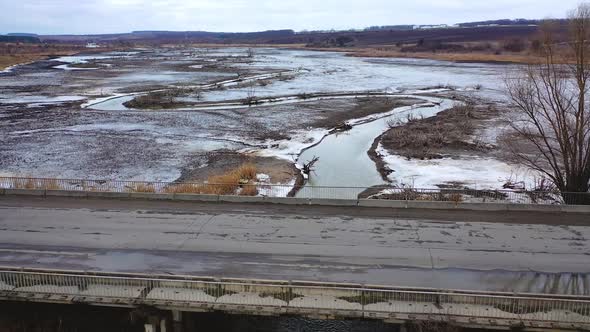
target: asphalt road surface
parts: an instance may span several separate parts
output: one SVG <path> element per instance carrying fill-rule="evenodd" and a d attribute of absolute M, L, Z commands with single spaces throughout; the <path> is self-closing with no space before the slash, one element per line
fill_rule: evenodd
<path fill-rule="evenodd" d="M 43 268 L 181 274 L 204 276 L 363 283 L 415 287 L 579 294 L 590 295 L 590 215 L 525 212 L 485 212 L 381 209 L 371 208 L 232 204 L 157 201 L 50 198 L 0 196 L 0 265 Z"/>

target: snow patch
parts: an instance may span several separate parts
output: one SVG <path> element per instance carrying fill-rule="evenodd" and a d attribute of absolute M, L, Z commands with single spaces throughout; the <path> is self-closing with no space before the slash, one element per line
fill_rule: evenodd
<path fill-rule="evenodd" d="M 535 173 L 515 165 L 511 165 L 495 159 L 470 156 L 462 156 L 457 159 L 448 158 L 428 160 L 408 159 L 398 155 L 392 155 L 379 144 L 377 151 L 382 157 L 387 166 L 394 171 L 389 177 L 396 184 L 410 186 L 416 188 L 437 189 L 439 184 L 459 183 L 466 187 L 479 190 L 500 190 L 510 180 L 519 174 L 519 180 L 523 182 L 527 188 L 534 188 L 536 178 L 540 177 Z"/>
<path fill-rule="evenodd" d="M 57 69 L 65 70 L 69 71 L 86 70 L 96 70 L 100 68 L 95 67 L 82 68 L 74 67 L 70 67 L 70 65 L 68 64 L 64 64 L 62 65 L 55 66 L 52 68 Z"/>
<path fill-rule="evenodd" d="M 258 174 L 257 173 L 256 178 L 258 183 L 270 183 L 270 176 L 266 174 L 262 173 Z"/>
<path fill-rule="evenodd" d="M 0 74 L 3 73 L 8 73 L 13 72 L 11 71 L 19 65 L 13 65 L 8 67 L 7 66 L 4 70 L 0 70 Z"/>
<path fill-rule="evenodd" d="M 81 108 L 87 108 L 87 107 L 102 103 L 112 99 L 114 99 L 126 96 L 130 94 L 125 94 L 121 93 L 119 94 L 115 94 L 110 96 L 94 98 L 89 100 L 81 105 Z"/>
<path fill-rule="evenodd" d="M 29 104 L 33 103 L 44 104 L 51 104 L 76 101 L 87 99 L 82 96 L 57 96 L 53 97 L 45 96 L 36 96 L 30 95 L 32 96 L 22 96 L 10 98 L 0 99 L 0 103 L 7 104 Z"/>
<path fill-rule="evenodd" d="M 265 142 L 268 147 L 255 152 L 262 156 L 275 157 L 281 159 L 292 161 L 296 159 L 301 153 L 304 150 L 319 143 L 325 136 L 329 134 L 329 130 L 325 129 L 313 129 L 304 131 L 304 130 L 293 133 L 290 140 L 270 141 Z"/>
<path fill-rule="evenodd" d="M 295 185 L 295 180 L 291 180 L 288 184 L 279 184 L 259 183 L 257 186 L 258 196 L 269 197 L 286 197 Z"/>
<path fill-rule="evenodd" d="M 436 105 L 429 102 L 427 103 L 415 104 L 415 105 L 399 107 L 387 112 L 369 115 L 368 116 L 347 121 L 347 125 L 348 124 L 352 126 L 373 121 L 377 119 L 384 118 L 388 117 L 397 113 L 401 113 L 410 111 L 415 109 L 427 107 L 435 107 Z"/>

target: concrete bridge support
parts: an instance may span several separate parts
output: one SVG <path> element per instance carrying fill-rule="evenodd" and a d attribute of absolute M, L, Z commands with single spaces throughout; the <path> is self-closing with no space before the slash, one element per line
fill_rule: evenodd
<path fill-rule="evenodd" d="M 172 313 L 173 328 L 173 332 L 183 332 L 183 325 L 182 316 L 182 312 L 177 310 L 173 310 Z"/>

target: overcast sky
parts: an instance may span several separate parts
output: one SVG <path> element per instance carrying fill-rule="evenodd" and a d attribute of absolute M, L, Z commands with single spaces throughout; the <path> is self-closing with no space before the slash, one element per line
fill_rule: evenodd
<path fill-rule="evenodd" d="M 448 24 L 489 19 L 508 18 L 563 18 L 567 11 L 578 4 L 579 0 L 298 0 L 92 0 L 0 0 L 0 33 L 15 32 L 30 32 L 42 34 L 56 34 L 71 33 L 78 34 L 127 32 L 135 30 L 155 30 L 256 31 L 275 29 L 289 29 L 300 30 L 361 28 L 374 25 L 422 24 Z"/>

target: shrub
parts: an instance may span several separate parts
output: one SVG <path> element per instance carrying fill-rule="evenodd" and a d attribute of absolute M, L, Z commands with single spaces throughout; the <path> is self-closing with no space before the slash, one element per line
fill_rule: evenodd
<path fill-rule="evenodd" d="M 208 179 L 206 184 L 182 183 L 171 185 L 165 188 L 165 192 L 170 193 L 204 194 L 219 195 L 234 195 L 238 193 L 238 189 L 242 188 L 238 195 L 253 196 L 257 195 L 257 187 L 253 184 L 249 184 L 252 180 L 256 179 L 257 171 L 256 166 L 250 163 L 246 163 L 233 170 L 231 170 L 223 174 L 211 176 Z"/>
<path fill-rule="evenodd" d="M 504 50 L 511 52 L 516 52 L 516 53 L 524 51 L 526 47 L 525 42 L 521 39 L 516 38 L 506 41 L 503 46 Z"/>
<path fill-rule="evenodd" d="M 255 179 L 257 174 L 257 170 L 255 165 L 250 163 L 245 163 L 247 164 L 244 164 L 239 167 L 234 171 L 236 172 L 240 175 L 241 179 L 245 179 L 250 180 Z"/>
<path fill-rule="evenodd" d="M 228 195 L 235 194 L 238 188 L 242 185 L 247 184 L 252 180 L 256 178 L 257 171 L 255 165 L 248 163 L 246 163 L 233 170 L 221 175 L 213 176 L 208 179 L 209 186 L 207 190 L 213 194 L 224 195 Z M 253 189 L 248 189 L 249 193 L 253 192 Z"/>
<path fill-rule="evenodd" d="M 457 204 L 463 201 L 463 196 L 459 193 L 453 193 L 446 196 L 447 200 L 456 204 Z"/>
<path fill-rule="evenodd" d="M 226 195 L 230 195 L 235 194 L 240 185 L 240 178 L 238 172 L 231 172 L 226 174 L 215 176 L 210 177 L 208 180 L 209 184 L 205 188 L 206 194 Z"/>

